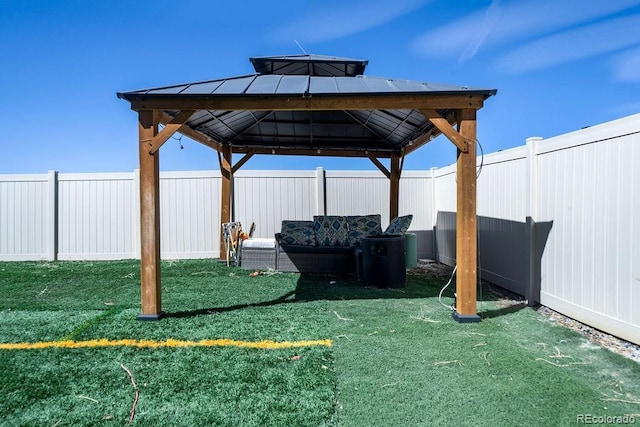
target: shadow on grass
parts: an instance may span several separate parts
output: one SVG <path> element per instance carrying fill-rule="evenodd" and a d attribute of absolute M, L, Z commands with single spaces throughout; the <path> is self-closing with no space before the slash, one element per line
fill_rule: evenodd
<path fill-rule="evenodd" d="M 513 305 L 496 309 L 479 312 L 478 315 L 483 319 L 489 319 L 509 314 L 515 313 L 529 306 L 525 303 L 520 302 Z"/>
<path fill-rule="evenodd" d="M 428 298 L 436 296 L 442 284 L 436 279 L 414 276 L 409 276 L 405 288 L 379 288 L 364 286 L 363 283 L 349 277 L 342 277 L 301 274 L 297 282 L 295 290 L 284 294 L 275 299 L 257 302 L 205 308 L 175 312 L 167 312 L 165 318 L 186 318 L 220 313 L 259 307 L 267 307 L 276 305 L 324 300 L 388 299 L 413 298 Z"/>
<path fill-rule="evenodd" d="M 291 291 L 275 299 L 256 303 L 239 304 L 223 307 L 215 307 L 186 311 L 174 312 L 170 312 L 165 315 L 166 318 L 186 318 L 206 315 L 210 315 L 219 313 L 245 309 L 253 307 L 267 307 L 282 304 L 295 303 L 296 299 L 290 299 L 295 293 L 295 291 Z"/>
<path fill-rule="evenodd" d="M 322 300 L 354 300 L 377 299 L 418 299 L 437 298 L 445 282 L 442 278 L 421 274 L 415 274 L 409 273 L 407 277 L 407 284 L 401 288 L 381 288 L 365 286 L 353 278 L 315 275 L 301 275 L 297 281 L 295 290 L 286 293 L 274 299 L 264 301 L 224 306 L 219 306 L 167 313 L 166 318 L 187 318 L 214 314 L 259 307 L 268 307 L 282 304 L 301 303 Z M 491 318 L 515 312 L 525 308 L 526 304 L 517 303 L 510 306 L 478 313 L 484 318 Z M 490 301 L 501 299 L 501 295 L 492 288 L 492 292 L 483 294 L 483 300 Z"/>

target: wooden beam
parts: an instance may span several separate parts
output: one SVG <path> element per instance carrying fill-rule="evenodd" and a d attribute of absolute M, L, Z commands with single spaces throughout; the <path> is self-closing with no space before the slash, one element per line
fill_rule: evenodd
<path fill-rule="evenodd" d="M 253 154 L 270 155 L 292 155 L 305 156 L 328 157 L 369 157 L 369 154 L 373 154 L 376 158 L 391 158 L 391 151 L 359 150 L 334 150 L 322 149 L 319 154 L 316 149 L 291 149 L 279 147 L 269 148 L 260 148 L 234 147 L 233 152 L 237 154 L 253 152 Z"/>
<path fill-rule="evenodd" d="M 176 131 L 190 138 L 195 141 L 215 150 L 217 150 L 222 144 L 198 132 L 187 125 L 183 125 Z M 172 117 L 165 113 L 162 117 L 161 122 L 162 124 L 166 125 L 172 121 Z"/>
<path fill-rule="evenodd" d="M 391 178 L 391 174 L 387 168 L 374 156 L 370 154 L 368 154 L 368 158 L 372 161 L 385 176 L 389 179 Z"/>
<path fill-rule="evenodd" d="M 400 166 L 400 156 L 394 153 L 391 158 L 391 170 L 389 180 L 390 178 L 390 221 L 398 216 L 399 206 L 399 186 L 401 173 Z"/>
<path fill-rule="evenodd" d="M 456 261 L 457 265 L 456 292 L 456 310 L 453 317 L 460 322 L 475 322 L 480 320 L 476 313 L 477 277 L 477 227 L 476 204 L 476 142 L 469 142 L 467 152 L 458 151 L 457 164 L 457 204 L 456 227 Z M 476 141 L 476 112 L 473 108 L 460 111 L 459 122 L 459 132 L 468 141 Z"/>
<path fill-rule="evenodd" d="M 161 273 L 160 250 L 160 206 L 159 199 L 160 195 L 159 172 L 159 152 L 150 153 L 146 142 L 156 136 L 158 127 L 158 113 L 153 111 L 139 111 L 139 149 L 140 171 L 140 205 L 141 281 L 141 314 L 137 317 L 142 320 L 157 320 L 162 317 L 161 304 Z"/>
<path fill-rule="evenodd" d="M 234 174 L 251 158 L 254 154 L 253 150 L 251 150 L 245 154 L 232 168 L 232 173 Z"/>
<path fill-rule="evenodd" d="M 222 234 L 222 224 L 231 222 L 231 208 L 232 190 L 231 186 L 233 173 L 231 163 L 232 165 L 232 148 L 229 146 L 223 146 L 218 155 L 219 159 L 222 178 L 221 189 L 221 198 L 220 231 L 220 259 L 227 261 L 227 256 L 225 244 Z"/>
<path fill-rule="evenodd" d="M 472 108 L 479 109 L 483 106 L 485 95 L 481 94 L 437 95 L 426 93 L 405 95 L 399 94 L 369 95 L 318 95 L 311 97 L 274 95 L 270 96 L 211 96 L 205 95 L 199 96 L 169 95 L 129 95 L 125 98 L 130 100 L 132 109 L 136 111 L 149 109 L 172 110 L 221 110 L 288 111 L 311 110 L 323 111 L 338 110 L 406 109 L 413 109 L 417 107 L 429 109 L 453 109 Z"/>
<path fill-rule="evenodd" d="M 457 131 L 453 127 L 448 120 L 443 117 L 433 109 L 422 109 L 421 111 L 434 125 L 439 130 L 452 142 L 453 142 L 460 151 L 467 152 L 468 148 L 467 140 Z"/>
<path fill-rule="evenodd" d="M 151 139 L 146 141 L 149 145 L 149 152 L 152 154 L 159 150 L 162 145 L 177 131 L 184 125 L 196 110 L 182 110 L 175 117 L 168 122 L 162 130 Z"/>

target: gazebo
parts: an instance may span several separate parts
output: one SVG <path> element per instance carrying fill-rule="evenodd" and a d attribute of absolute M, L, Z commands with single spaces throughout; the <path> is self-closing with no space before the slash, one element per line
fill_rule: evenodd
<path fill-rule="evenodd" d="M 138 318 L 142 320 L 159 320 L 163 315 L 161 304 L 161 284 L 159 198 L 159 149 L 174 133 L 178 132 L 217 151 L 222 178 L 221 205 L 221 223 L 231 222 L 231 184 L 234 173 L 255 154 L 356 157 L 369 158 L 390 181 L 390 219 L 398 215 L 399 184 L 405 157 L 442 133 L 457 147 L 457 215 L 456 232 L 457 296 L 454 317 L 459 322 L 480 321 L 476 311 L 477 273 L 476 175 L 476 113 L 496 90 L 365 76 L 366 60 L 303 54 L 249 58 L 255 69 L 255 74 L 136 91 L 117 93 L 119 98 L 129 101 L 132 109 L 138 113 L 139 133 L 141 244 L 141 279 L 142 311 Z M 232 159 L 234 153 L 243 155 L 234 165 Z M 390 159 L 389 169 L 379 159 Z M 224 254 L 224 242 L 220 241 L 220 254 Z"/>

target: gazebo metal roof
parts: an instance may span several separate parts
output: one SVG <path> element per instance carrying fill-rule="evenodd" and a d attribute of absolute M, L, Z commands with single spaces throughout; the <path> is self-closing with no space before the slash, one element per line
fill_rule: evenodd
<path fill-rule="evenodd" d="M 267 153 L 277 150 L 282 154 L 305 151 L 328 155 L 366 157 L 373 152 L 379 157 L 389 157 L 391 152 L 399 152 L 415 144 L 412 150 L 436 137 L 440 132 L 419 109 L 351 109 L 316 111 L 287 111 L 216 109 L 202 109 L 195 112 L 184 124 L 208 140 L 224 146 L 232 146 L 235 153 Z M 377 96 L 393 95 L 408 96 L 419 94 L 480 96 L 485 99 L 495 94 L 495 90 L 357 75 L 363 71 L 369 61 L 363 60 L 314 55 L 295 55 L 251 58 L 257 74 L 246 75 L 121 93 L 117 97 L 130 101 L 160 99 L 167 97 L 175 97 L 196 99 L 205 97 L 210 99 L 234 97 L 255 98 L 274 97 L 307 99 L 328 97 Z M 453 109 L 437 109 L 438 114 L 453 123 Z M 179 111 L 166 108 L 167 119 L 175 117 Z"/>

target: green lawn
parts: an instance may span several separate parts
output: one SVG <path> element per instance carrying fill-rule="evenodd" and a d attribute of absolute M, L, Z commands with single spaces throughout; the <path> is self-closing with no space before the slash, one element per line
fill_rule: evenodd
<path fill-rule="evenodd" d="M 168 347 L 151 349 L 130 347 L 56 348 L 41 350 L 0 350 L 0 426 L 41 426 L 127 425 L 135 406 L 132 425 L 145 426 L 240 426 L 373 426 L 458 425 L 491 426 L 536 425 L 576 425 L 577 415 L 616 416 L 640 413 L 640 365 L 588 342 L 581 336 L 547 320 L 530 307 L 505 306 L 484 288 L 479 308 L 484 321 L 476 324 L 458 324 L 451 320 L 451 312 L 437 301 L 443 280 L 410 273 L 406 289 L 369 289 L 347 280 L 284 274 L 249 276 L 249 272 L 207 260 L 163 262 L 163 308 L 169 316 L 156 323 L 135 320 L 140 308 L 139 261 L 100 262 L 0 263 L 0 343 L 104 339 L 187 340 L 230 339 L 246 342 L 332 340 L 333 346 L 317 345 L 275 350 L 233 347 Z"/>

